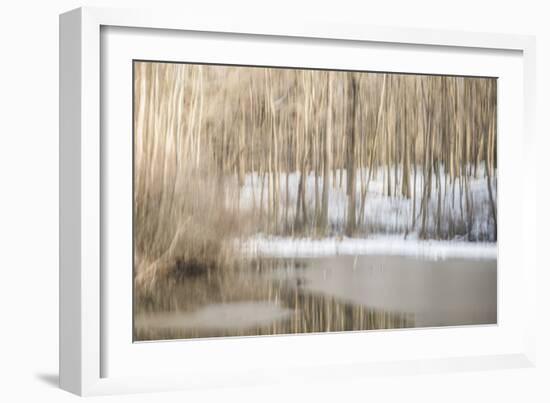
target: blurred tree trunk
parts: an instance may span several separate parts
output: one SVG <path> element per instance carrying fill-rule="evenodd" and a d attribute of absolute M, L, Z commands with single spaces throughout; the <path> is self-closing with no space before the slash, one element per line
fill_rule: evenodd
<path fill-rule="evenodd" d="M 320 225 L 323 232 L 326 232 L 328 224 L 329 197 L 330 185 L 330 173 L 332 162 L 332 74 L 334 73 L 328 72 L 327 77 L 327 98 L 326 121 L 326 126 L 324 139 L 323 166 L 323 181 L 322 198 L 321 221 Z"/>
<path fill-rule="evenodd" d="M 356 169 L 355 146 L 357 142 L 357 137 L 356 116 L 357 110 L 356 106 L 357 98 L 357 84 L 355 75 L 352 72 L 348 81 L 349 88 L 348 90 L 347 99 L 349 103 L 348 108 L 349 117 L 347 121 L 347 126 L 348 150 L 347 154 L 348 200 L 348 213 L 346 231 L 346 236 L 351 236 L 355 233 L 356 223 Z"/>

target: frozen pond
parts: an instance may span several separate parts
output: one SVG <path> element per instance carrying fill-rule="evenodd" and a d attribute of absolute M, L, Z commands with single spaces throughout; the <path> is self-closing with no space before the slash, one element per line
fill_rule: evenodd
<path fill-rule="evenodd" d="M 303 267 L 297 269 L 290 265 L 275 272 L 277 278 L 296 279 L 296 285 L 310 292 L 333 296 L 351 303 L 363 305 L 375 309 L 413 314 L 415 327 L 484 324 L 495 324 L 497 319 L 497 267 L 496 260 L 470 260 L 464 259 L 426 260 L 409 257 L 389 256 L 334 256 L 330 257 L 302 259 Z"/>
<path fill-rule="evenodd" d="M 135 329 L 140 340 L 273 334 L 308 333 L 315 332 L 465 325 L 495 324 L 497 320 L 497 259 L 466 259 L 462 258 L 426 259 L 410 256 L 340 255 L 309 258 L 262 258 L 243 266 L 242 270 L 229 274 L 219 283 L 200 277 L 190 281 L 176 282 L 148 300 L 149 309 L 138 306 L 135 319 Z"/>

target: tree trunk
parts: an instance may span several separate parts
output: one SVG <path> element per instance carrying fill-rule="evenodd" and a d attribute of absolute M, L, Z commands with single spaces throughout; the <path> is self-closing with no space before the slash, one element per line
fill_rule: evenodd
<path fill-rule="evenodd" d="M 326 233 L 328 224 L 328 209 L 330 185 L 330 173 L 332 162 L 332 73 L 330 71 L 327 75 L 327 98 L 326 121 L 326 126 L 324 139 L 323 166 L 323 178 L 322 197 L 321 220 L 320 225 L 322 233 Z"/>
<path fill-rule="evenodd" d="M 355 76 L 352 74 L 349 80 L 349 85 L 348 100 L 349 104 L 348 108 L 349 118 L 347 122 L 348 153 L 347 158 L 348 196 L 348 206 L 347 210 L 348 214 L 347 220 L 346 235 L 351 236 L 354 234 L 356 225 L 356 175 L 355 146 L 357 142 L 357 137 L 356 116 L 357 110 L 356 106 L 357 96 L 357 85 Z"/>

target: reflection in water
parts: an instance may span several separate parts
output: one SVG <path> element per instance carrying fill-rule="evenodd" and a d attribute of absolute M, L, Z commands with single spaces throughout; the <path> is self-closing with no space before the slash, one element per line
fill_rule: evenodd
<path fill-rule="evenodd" d="M 169 279 L 136 296 L 134 334 L 136 340 L 303 333 L 414 327 L 496 323 L 496 260 L 467 260 L 461 259 L 431 260 L 391 256 L 333 256 L 319 258 L 297 259 L 261 259 L 247 262 L 238 270 L 220 274 L 181 279 Z"/>
<path fill-rule="evenodd" d="M 392 256 L 335 256 L 333 257 L 309 259 L 306 269 L 300 274 L 307 290 L 324 295 L 330 295 L 352 303 L 397 312 L 409 312 L 415 315 L 415 327 L 485 324 L 496 324 L 497 300 L 496 261 L 487 259 L 479 260 L 468 260 L 464 259 L 426 260 L 408 257 Z M 290 277 L 293 272 L 286 269 L 283 274 Z"/>

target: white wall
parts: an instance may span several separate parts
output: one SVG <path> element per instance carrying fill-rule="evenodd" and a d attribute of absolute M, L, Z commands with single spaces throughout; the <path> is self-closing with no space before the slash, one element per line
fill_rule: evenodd
<path fill-rule="evenodd" d="M 233 13 L 247 13 L 251 18 L 266 13 L 276 19 L 292 14 L 309 18 L 371 24 L 535 34 L 538 40 L 538 141 L 540 174 L 538 191 L 542 194 L 539 204 L 540 221 L 549 224 L 548 213 L 542 211 L 542 206 L 550 204 L 544 150 L 549 144 L 549 126 L 546 117 L 550 111 L 549 94 L 550 50 L 549 14 L 544 1 L 526 0 L 513 2 L 470 0 L 439 1 L 424 0 L 330 1 L 325 4 L 320 1 L 274 0 L 269 2 L 236 0 L 231 1 L 197 0 L 193 2 L 175 1 L 43 1 L 5 0 L 0 7 L 0 283 L 0 401 L 73 401 L 74 397 L 55 388 L 52 383 L 57 382 L 58 272 L 58 14 L 81 5 L 99 5 L 121 7 L 184 5 L 184 12 L 222 14 L 230 18 Z M 548 275 L 543 271 L 539 280 L 540 320 L 538 363 L 537 369 L 390 378 L 382 377 L 331 385 L 306 385 L 289 388 L 261 388 L 107 398 L 99 399 L 113 401 L 239 401 L 349 401 L 353 400 L 428 401 L 550 401 L 548 385 L 550 367 L 548 313 Z M 548 239 L 541 226 L 538 235 L 539 250 L 544 250 Z M 540 256 L 540 267 L 550 268 L 548 256 Z"/>

